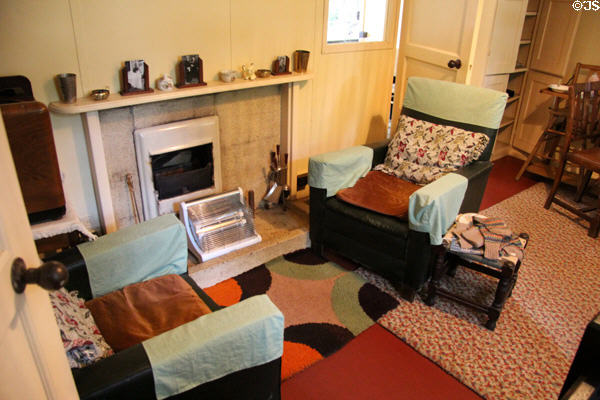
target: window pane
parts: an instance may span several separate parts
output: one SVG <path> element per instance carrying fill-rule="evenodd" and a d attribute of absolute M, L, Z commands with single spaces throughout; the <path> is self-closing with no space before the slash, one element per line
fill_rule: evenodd
<path fill-rule="evenodd" d="M 387 0 L 366 0 L 366 9 L 364 19 L 364 31 L 367 32 L 367 36 L 362 40 L 369 42 L 383 41 L 384 39 L 387 7 Z"/>
<path fill-rule="evenodd" d="M 362 30 L 363 0 L 329 0 L 328 20 L 327 39 L 327 43 L 352 42 L 357 42 L 359 38 L 359 34 Z"/>
<path fill-rule="evenodd" d="M 387 7 L 387 0 L 329 0 L 328 7 L 328 14 L 327 43 L 362 42 L 373 42 L 384 41 Z"/>

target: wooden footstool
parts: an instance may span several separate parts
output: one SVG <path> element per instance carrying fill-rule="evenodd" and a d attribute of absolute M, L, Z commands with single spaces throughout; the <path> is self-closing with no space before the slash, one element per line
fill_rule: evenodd
<path fill-rule="evenodd" d="M 425 303 L 430 306 L 434 304 L 436 296 L 440 296 L 467 306 L 471 307 L 488 315 L 488 321 L 484 324 L 487 329 L 494 330 L 498 319 L 506 301 L 511 295 L 518 276 L 521 261 L 512 262 L 505 259 L 495 260 L 487 259 L 481 256 L 451 251 L 444 245 L 436 246 L 436 260 Z M 476 303 L 472 300 L 441 288 L 440 281 L 443 275 L 447 273 L 453 277 L 458 265 L 498 279 L 498 284 L 492 305 L 484 305 Z M 518 236 L 526 241 L 524 246 L 526 248 L 529 238 L 527 234 L 523 233 Z"/>

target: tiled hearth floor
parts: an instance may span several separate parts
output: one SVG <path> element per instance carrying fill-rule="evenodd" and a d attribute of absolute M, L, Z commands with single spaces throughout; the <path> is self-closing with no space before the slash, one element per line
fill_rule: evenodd
<path fill-rule="evenodd" d="M 208 287 L 249 270 L 281 255 L 308 247 L 310 243 L 308 235 L 308 209 L 307 200 L 297 200 L 292 202 L 286 211 L 279 207 L 267 210 L 257 209 L 255 215 L 255 228 L 262 238 L 260 243 L 240 249 L 211 260 L 199 264 L 192 255 L 188 261 L 188 273 L 197 282 L 200 287 Z"/>

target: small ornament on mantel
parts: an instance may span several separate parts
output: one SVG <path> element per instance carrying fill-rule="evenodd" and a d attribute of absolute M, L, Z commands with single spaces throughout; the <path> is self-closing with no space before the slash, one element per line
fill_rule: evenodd
<path fill-rule="evenodd" d="M 253 63 L 248 64 L 250 65 L 242 65 L 242 75 L 243 79 L 248 80 L 255 80 L 256 78 L 255 67 Z"/>
<path fill-rule="evenodd" d="M 174 82 L 172 78 L 168 75 L 167 74 L 163 74 L 163 76 L 157 80 L 156 85 L 157 88 L 162 91 L 169 91 L 174 89 Z"/>

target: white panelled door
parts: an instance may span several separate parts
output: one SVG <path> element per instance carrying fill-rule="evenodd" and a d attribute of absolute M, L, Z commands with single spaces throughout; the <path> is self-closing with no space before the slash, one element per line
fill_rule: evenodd
<path fill-rule="evenodd" d="M 481 1 L 475 0 L 404 0 L 404 4 L 396 74 L 395 100 L 393 126 L 395 127 L 404 95 L 406 81 L 409 76 L 418 76 L 464 83 L 468 83 L 471 66 L 471 56 L 475 39 L 475 34 Z"/>
<path fill-rule="evenodd" d="M 0 393 L 0 399 L 77 399 L 78 397 L 48 297 L 47 292 L 35 285 L 28 285 L 24 293 L 20 294 L 15 293 L 11 285 L 10 274 L 12 262 L 17 257 L 23 258 L 29 268 L 38 267 L 40 263 L 33 241 L 5 130 L 4 124 L 0 114 L 0 171 L 2 187 L 0 198 Z"/>

